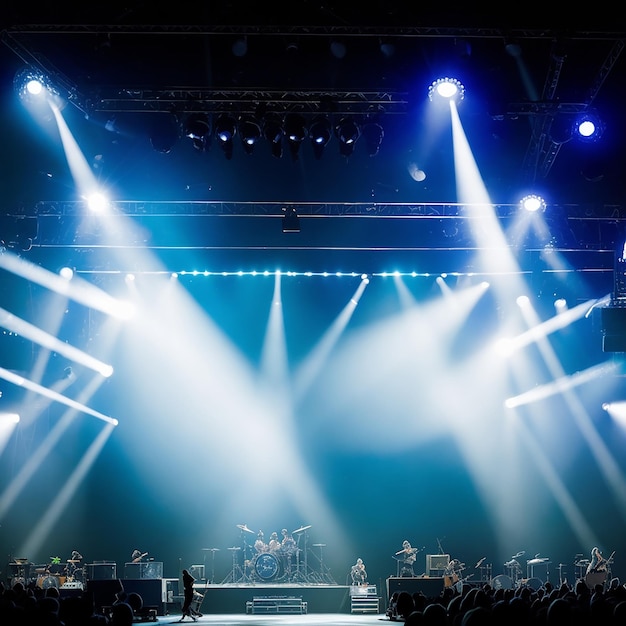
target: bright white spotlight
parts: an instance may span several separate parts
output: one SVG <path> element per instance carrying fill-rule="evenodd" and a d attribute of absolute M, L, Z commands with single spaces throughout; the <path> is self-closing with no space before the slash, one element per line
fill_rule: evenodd
<path fill-rule="evenodd" d="M 521 308 L 529 306 L 530 302 L 529 298 L 525 295 L 520 295 L 516 300 L 516 302 L 520 308 Z"/>
<path fill-rule="evenodd" d="M 65 266 L 66 267 L 62 267 L 59 271 L 59 275 L 63 278 L 69 281 L 73 278 L 74 274 L 74 272 L 72 268 Z"/>
<path fill-rule="evenodd" d="M 14 88 L 23 103 L 28 104 L 33 104 L 40 101 L 45 102 L 46 100 L 45 95 L 58 95 L 49 80 L 41 73 L 33 70 L 28 67 L 17 72 L 14 78 Z"/>
<path fill-rule="evenodd" d="M 108 204 L 108 200 L 105 195 L 99 192 L 91 193 L 87 198 L 87 203 L 90 210 L 95 213 L 102 212 L 107 208 Z"/>
<path fill-rule="evenodd" d="M 546 207 L 546 202 L 542 197 L 535 194 L 530 194 L 523 197 L 520 201 L 520 205 L 523 210 L 530 212 L 545 211 Z"/>
<path fill-rule="evenodd" d="M 454 101 L 459 102 L 464 99 L 465 89 L 462 83 L 457 79 L 445 77 L 438 79 L 429 86 L 428 97 L 432 102 L 437 96 L 446 100 L 454 99 Z"/>
<path fill-rule="evenodd" d="M 603 135 L 603 124 L 599 116 L 591 112 L 587 112 L 577 118 L 574 124 L 574 136 L 580 140 L 586 142 L 591 142 L 596 141 Z"/>
<path fill-rule="evenodd" d="M 26 87 L 27 92 L 35 96 L 40 95 L 43 90 L 43 85 L 40 80 L 36 79 L 32 79 L 27 82 Z"/>

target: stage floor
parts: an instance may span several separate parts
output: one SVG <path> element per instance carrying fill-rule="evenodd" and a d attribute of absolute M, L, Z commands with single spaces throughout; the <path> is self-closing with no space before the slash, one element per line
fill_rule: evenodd
<path fill-rule="evenodd" d="M 327 626 L 370 626 L 381 621 L 391 621 L 383 614 L 355 614 L 333 613 L 318 613 L 314 614 L 294 615 L 251 615 L 243 614 L 239 615 L 229 614 L 205 614 L 197 619 L 197 624 L 218 624 L 222 626 Z M 171 614 L 164 616 L 157 616 L 157 623 L 164 624 L 180 623 L 181 614 Z M 192 624 L 192 620 L 187 617 L 182 623 Z"/>

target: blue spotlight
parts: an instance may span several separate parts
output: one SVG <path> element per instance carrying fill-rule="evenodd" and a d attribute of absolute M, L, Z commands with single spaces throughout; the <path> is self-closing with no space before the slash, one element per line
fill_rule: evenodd
<path fill-rule="evenodd" d="M 465 88 L 459 80 L 446 77 L 435 80 L 429 87 L 428 96 L 431 101 L 439 98 L 447 100 L 453 100 L 457 103 L 464 99 L 465 92 Z"/>
<path fill-rule="evenodd" d="M 575 119 L 574 126 L 574 136 L 582 141 L 589 142 L 597 141 L 602 135 L 604 130 L 602 120 L 595 113 L 587 112 Z"/>
<path fill-rule="evenodd" d="M 24 68 L 15 74 L 13 82 L 14 89 L 22 102 L 27 105 L 37 104 L 39 102 L 46 103 L 51 96 L 57 101 L 57 106 L 62 109 L 62 103 L 58 91 L 47 77 L 43 74 L 30 68 Z"/>
<path fill-rule="evenodd" d="M 530 212 L 545 211 L 546 207 L 546 202 L 542 197 L 535 194 L 530 194 L 523 197 L 520 201 L 520 207 L 524 210 Z"/>

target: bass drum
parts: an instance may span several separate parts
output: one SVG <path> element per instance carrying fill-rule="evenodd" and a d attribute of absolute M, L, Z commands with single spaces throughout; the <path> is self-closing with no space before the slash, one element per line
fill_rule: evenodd
<path fill-rule="evenodd" d="M 261 581 L 270 581 L 279 577 L 281 573 L 281 564 L 278 558 L 274 555 L 270 553 L 262 553 L 257 556 L 254 566 L 256 574 Z"/>
<path fill-rule="evenodd" d="M 502 574 L 497 576 L 492 579 L 491 584 L 492 588 L 496 590 L 501 589 L 513 589 L 514 585 L 512 579 L 506 575 Z"/>
<path fill-rule="evenodd" d="M 590 590 L 594 590 L 596 585 L 604 585 L 607 577 L 607 571 L 593 571 L 586 574 L 585 578 L 585 582 L 587 586 Z"/>
<path fill-rule="evenodd" d="M 37 586 L 43 589 L 47 589 L 52 587 L 59 588 L 60 586 L 58 576 L 49 575 L 47 576 L 40 576 L 37 580 Z"/>

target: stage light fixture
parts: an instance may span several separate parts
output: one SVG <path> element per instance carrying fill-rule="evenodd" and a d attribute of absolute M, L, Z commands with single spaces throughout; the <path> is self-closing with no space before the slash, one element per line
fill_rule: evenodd
<path fill-rule="evenodd" d="M 309 136 L 314 152 L 315 158 L 320 159 L 326 146 L 331 139 L 332 136 L 330 120 L 325 116 L 321 115 L 313 119 L 309 128 Z"/>
<path fill-rule="evenodd" d="M 585 112 L 576 119 L 574 123 L 574 136 L 578 139 L 584 142 L 596 142 L 602 135 L 604 130 L 604 126 L 600 117 L 595 112 Z"/>
<path fill-rule="evenodd" d="M 353 153 L 355 145 L 359 138 L 361 133 L 361 130 L 355 119 L 345 117 L 340 119 L 335 128 L 335 134 L 339 142 L 339 150 L 341 155 L 348 157 Z"/>
<path fill-rule="evenodd" d="M 234 56 L 241 58 L 247 54 L 248 50 L 248 44 L 246 35 L 238 38 L 232 43 L 231 49 Z"/>
<path fill-rule="evenodd" d="M 261 137 L 261 129 L 259 124 L 253 116 L 245 115 L 240 117 L 238 125 L 238 132 L 241 139 L 244 150 L 247 154 L 252 154 L 255 145 Z"/>
<path fill-rule="evenodd" d="M 433 101 L 439 98 L 446 100 L 453 100 L 458 103 L 464 99 L 465 92 L 465 88 L 461 82 L 454 78 L 445 77 L 435 80 L 430 86 L 428 92 L 429 100 Z"/>
<path fill-rule="evenodd" d="M 47 76 L 40 72 L 27 67 L 20 70 L 15 74 L 13 81 L 14 89 L 23 104 L 32 107 L 37 107 L 47 105 L 51 100 L 59 110 L 63 109 L 67 103 L 61 96 L 58 90 L 53 83 Z"/>
<path fill-rule="evenodd" d="M 293 160 L 297 160 L 300 147 L 301 144 L 307 135 L 306 124 L 304 116 L 298 113 L 288 113 L 285 117 L 284 130 Z"/>
<path fill-rule="evenodd" d="M 546 207 L 546 203 L 544 199 L 540 196 L 535 194 L 529 194 L 520 199 L 520 205 L 523 210 L 530 212 L 545 211 Z"/>
<path fill-rule="evenodd" d="M 337 40 L 333 40 L 330 44 L 330 51 L 333 57 L 337 59 L 344 59 L 347 53 L 347 49 L 346 44 L 342 42 Z"/>
<path fill-rule="evenodd" d="M 233 116 L 227 113 L 220 114 L 215 122 L 215 136 L 227 159 L 230 160 L 233 155 L 233 140 L 236 133 L 236 121 Z"/>
<path fill-rule="evenodd" d="M 376 156 L 380 149 L 384 136 L 384 131 L 382 126 L 378 122 L 370 121 L 363 124 L 361 132 L 366 145 L 367 152 L 370 157 Z"/>
<path fill-rule="evenodd" d="M 196 149 L 200 151 L 204 151 L 210 134 L 210 124 L 208 116 L 204 113 L 195 113 L 186 118 L 184 125 L 184 132 L 185 136 L 192 140 L 193 146 Z"/>
<path fill-rule="evenodd" d="M 283 207 L 284 214 L 282 222 L 282 233 L 299 233 L 300 231 L 299 217 L 295 207 Z"/>
<path fill-rule="evenodd" d="M 270 143 L 272 156 L 276 158 L 281 158 L 283 151 L 283 145 L 282 145 L 284 133 L 281 118 L 276 114 L 268 113 L 265 117 L 263 123 L 263 134 L 266 140 Z"/>
<path fill-rule="evenodd" d="M 157 152 L 168 154 L 179 139 L 179 124 L 175 115 L 170 113 L 157 113 L 154 117 L 150 126 L 150 133 L 149 138 L 153 149 Z"/>

